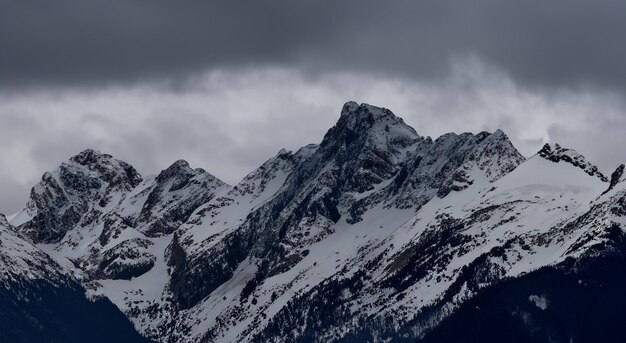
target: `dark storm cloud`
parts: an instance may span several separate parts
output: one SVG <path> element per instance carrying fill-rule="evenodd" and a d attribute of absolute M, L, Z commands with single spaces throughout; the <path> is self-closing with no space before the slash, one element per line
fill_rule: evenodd
<path fill-rule="evenodd" d="M 473 56 L 510 74 L 515 81 L 531 85 L 570 87 L 591 85 L 619 89 L 626 89 L 626 19 L 626 2 L 614 0 L 494 1 L 222 1 L 201 2 L 143 1 L 81 1 L 77 0 L 45 1 L 5 1 L 0 6 L 0 84 L 5 88 L 51 84 L 101 84 L 177 77 L 181 79 L 198 72 L 217 68 L 261 66 L 296 67 L 313 75 L 340 70 L 376 73 L 422 79 L 435 79 L 448 71 L 452 59 Z"/>

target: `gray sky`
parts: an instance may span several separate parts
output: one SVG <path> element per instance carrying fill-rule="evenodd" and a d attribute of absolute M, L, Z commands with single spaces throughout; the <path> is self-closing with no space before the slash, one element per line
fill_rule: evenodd
<path fill-rule="evenodd" d="M 30 188 L 45 172 L 84 148 L 92 147 L 130 162 L 144 174 L 156 173 L 181 157 L 232 184 L 283 147 L 291 149 L 319 140 L 338 117 L 341 106 L 347 99 L 388 107 L 423 135 L 435 137 L 443 133 L 503 129 L 522 153 L 530 156 L 548 140 L 579 150 L 608 173 L 625 160 L 626 92 L 626 2 L 620 0 L 428 1 L 307 1 L 193 2 L 97 0 L 24 1 L 0 0 L 0 212 L 16 212 L 25 202 Z"/>

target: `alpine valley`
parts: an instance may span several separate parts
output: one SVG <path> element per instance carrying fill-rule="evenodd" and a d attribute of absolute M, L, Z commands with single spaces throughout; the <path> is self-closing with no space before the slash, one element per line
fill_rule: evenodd
<path fill-rule="evenodd" d="M 626 342 L 626 185 L 623 164 L 606 176 L 582 155 L 556 144 L 548 144 L 526 160 L 502 131 L 443 135 L 435 140 L 420 135 L 387 109 L 348 101 L 337 122 L 319 142 L 294 151 L 282 150 L 232 187 L 205 171 L 180 160 L 154 176 L 141 176 L 130 164 L 93 150 L 85 150 L 49 172 L 32 189 L 29 200 L 21 212 L 0 219 L 0 341 L 233 342 Z"/>

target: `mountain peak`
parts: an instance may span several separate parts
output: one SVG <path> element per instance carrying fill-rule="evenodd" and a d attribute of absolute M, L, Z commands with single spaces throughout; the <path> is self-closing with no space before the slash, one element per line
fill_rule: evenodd
<path fill-rule="evenodd" d="M 111 156 L 92 149 L 86 149 L 63 163 L 53 171 L 44 173 L 40 182 L 33 187 L 24 212 L 30 218 L 19 226 L 19 230 L 35 242 L 54 242 L 62 239 L 66 232 L 81 220 L 82 216 L 95 206 L 102 208 L 106 207 L 113 199 L 128 192 L 142 182 L 142 177 L 132 166 Z"/>
<path fill-rule="evenodd" d="M 341 111 L 341 115 L 347 114 L 351 113 L 355 111 L 355 109 L 359 107 L 359 105 L 357 102 L 353 101 L 347 101 L 343 106 Z"/>
<path fill-rule="evenodd" d="M 419 137 L 413 128 L 404 123 L 402 119 L 394 115 L 394 113 L 388 109 L 363 103 L 359 105 L 351 100 L 343 106 L 340 117 L 335 126 L 330 129 L 325 136 L 321 144 L 325 146 L 332 142 L 349 145 L 355 142 L 363 143 L 368 142 L 375 145 L 386 144 L 385 142 L 403 140 L 402 145 L 407 145 Z"/>
<path fill-rule="evenodd" d="M 483 170 L 490 181 L 494 181 L 507 174 L 526 160 L 513 145 L 506 134 L 499 129 L 492 133 L 482 132 L 477 135 L 479 142 L 474 157 L 479 167 Z"/>
<path fill-rule="evenodd" d="M 161 182 L 176 176 L 182 175 L 188 177 L 193 174 L 194 174 L 194 170 L 190 166 L 188 162 L 183 159 L 179 159 L 173 163 L 168 167 L 159 173 L 157 180 L 161 181 Z"/>
<path fill-rule="evenodd" d="M 584 156 L 572 149 L 564 148 L 557 143 L 551 144 L 547 142 L 537 154 L 544 159 L 557 163 L 563 161 L 581 169 L 591 176 L 595 176 L 604 182 L 608 182 L 608 178 L 599 171 L 598 167 L 589 162 Z"/>
<path fill-rule="evenodd" d="M 344 105 L 339 120 L 325 135 L 314 158 L 314 164 L 331 161 L 342 175 L 337 177 L 349 185 L 347 189 L 359 190 L 368 189 L 388 178 L 395 173 L 396 166 L 405 159 L 420 137 L 417 133 L 400 118 L 394 115 L 390 110 L 366 104 L 358 105 L 354 102 L 349 102 Z"/>
<path fill-rule="evenodd" d="M 508 136 L 500 129 L 498 129 L 492 133 L 491 136 L 493 137 L 505 139 L 508 139 Z"/>
<path fill-rule="evenodd" d="M 193 169 L 185 159 L 179 159 L 173 163 L 167 168 L 159 173 L 156 179 L 158 183 L 163 184 L 174 180 L 174 184 L 173 189 L 177 189 L 188 183 L 192 178 L 205 180 L 210 183 L 216 186 L 222 186 L 226 185 L 225 183 L 204 169 L 200 168 Z"/>
<path fill-rule="evenodd" d="M 103 158 L 110 159 L 113 157 L 108 154 L 104 154 L 99 151 L 89 148 L 82 151 L 76 155 L 70 158 L 70 161 L 74 162 L 78 164 L 86 166 L 91 164 L 98 163 L 99 160 Z"/>
<path fill-rule="evenodd" d="M 286 148 L 282 148 L 276 155 L 277 156 L 282 156 L 291 154 L 291 151 L 287 150 Z"/>
<path fill-rule="evenodd" d="M 60 170 L 64 173 L 68 171 L 73 174 L 79 170 L 74 170 L 76 167 L 81 168 L 86 167 L 88 170 L 97 172 L 106 182 L 117 183 L 116 179 L 122 178 L 129 183 L 131 188 L 137 186 L 142 180 L 141 175 L 130 165 L 123 161 L 115 159 L 112 155 L 104 153 L 94 149 L 89 148 L 82 151 L 69 159 L 69 163 L 64 163 L 60 166 Z M 51 177 L 49 173 L 45 173 L 43 179 Z"/>
<path fill-rule="evenodd" d="M 486 132 L 481 132 L 479 135 L 483 136 L 482 143 L 488 145 L 500 145 L 505 144 L 509 148 L 515 149 L 508 136 L 507 136 L 502 130 L 498 129 L 492 133 Z"/>
<path fill-rule="evenodd" d="M 341 111 L 341 117 L 348 117 L 356 119 L 369 119 L 367 118 L 379 119 L 383 117 L 392 117 L 402 121 L 402 119 L 394 115 L 393 112 L 386 108 L 376 106 L 365 103 L 361 103 L 360 105 L 353 101 L 350 101 L 345 103 Z"/>
<path fill-rule="evenodd" d="M 190 165 L 186 160 L 182 159 L 179 159 L 177 160 L 168 167 L 168 169 L 172 168 L 173 169 L 191 169 Z"/>

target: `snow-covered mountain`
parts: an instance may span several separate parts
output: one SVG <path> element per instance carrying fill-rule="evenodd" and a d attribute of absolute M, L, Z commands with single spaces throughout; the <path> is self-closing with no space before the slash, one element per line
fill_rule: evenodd
<path fill-rule="evenodd" d="M 60 275 L 70 275 L 86 288 L 90 298 L 108 297 L 146 338 L 164 342 L 279 342 L 500 341 L 513 331 L 520 341 L 622 341 L 625 337 L 618 328 L 625 323 L 626 297 L 619 292 L 624 274 L 626 191 L 622 165 L 608 178 L 576 151 L 548 144 L 526 161 L 502 131 L 443 135 L 435 140 L 422 136 L 387 109 L 351 102 L 345 103 L 338 121 L 317 145 L 308 145 L 294 152 L 283 150 L 231 187 L 202 169 L 193 169 L 182 159 L 155 176 L 141 177 L 131 165 L 93 150 L 84 151 L 45 176 L 33 189 L 27 205 L 4 225 L 13 237 L 24 237 L 33 254 L 58 267 Z M 601 329 L 593 331 L 581 319 L 595 311 L 592 323 Z M 12 267 L 27 275 L 36 267 L 16 264 Z"/>

